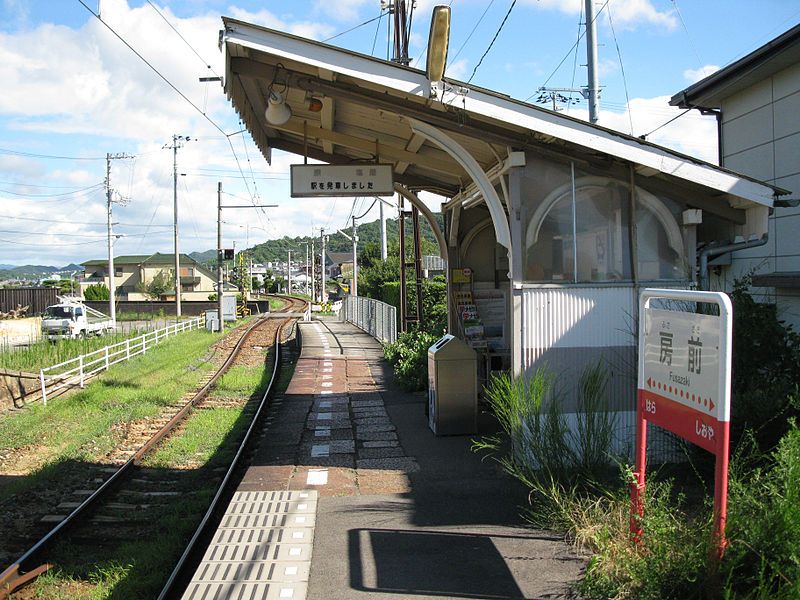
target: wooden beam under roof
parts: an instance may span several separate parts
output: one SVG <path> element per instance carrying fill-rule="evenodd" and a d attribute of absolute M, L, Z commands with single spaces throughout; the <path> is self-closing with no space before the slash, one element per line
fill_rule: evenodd
<path fill-rule="evenodd" d="M 378 144 L 374 141 L 334 131 L 325 130 L 321 127 L 306 125 L 305 130 L 302 123 L 296 123 L 291 120 L 280 126 L 272 125 L 276 130 L 288 132 L 301 137 L 306 136 L 309 141 L 314 140 L 321 144 L 326 140 L 340 146 L 373 155 L 378 154 L 380 159 L 388 160 L 394 163 L 404 162 L 415 164 L 419 161 L 420 168 L 437 172 L 456 178 L 461 170 L 455 161 L 426 156 L 422 157 L 406 150 L 385 144 Z"/>

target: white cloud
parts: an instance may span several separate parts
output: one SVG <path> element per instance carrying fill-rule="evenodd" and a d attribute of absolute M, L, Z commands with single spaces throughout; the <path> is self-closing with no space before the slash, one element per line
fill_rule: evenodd
<path fill-rule="evenodd" d="M 647 140 L 696 158 L 716 164 L 718 160 L 716 122 L 714 118 L 701 115 L 696 111 L 691 111 L 648 136 Z M 633 121 L 633 135 L 637 136 L 649 133 L 684 111 L 668 105 L 669 96 L 649 98 L 636 98 L 620 111 L 604 110 L 601 102 L 599 124 L 606 127 L 630 134 L 630 122 Z M 585 109 L 581 108 L 570 112 L 572 116 L 588 120 L 588 115 Z"/>
<path fill-rule="evenodd" d="M 677 26 L 677 21 L 674 11 L 660 11 L 653 6 L 651 0 L 616 0 L 609 4 L 613 10 L 612 14 L 615 27 L 630 29 L 642 24 L 653 25 L 671 30 Z M 583 0 L 523 0 L 523 4 L 546 10 L 556 10 L 571 15 L 576 15 L 580 13 L 584 4 Z M 599 14 L 601 5 L 597 9 Z M 607 19 L 603 18 L 602 23 Z"/>
<path fill-rule="evenodd" d="M 269 28 L 288 32 L 303 37 L 311 39 L 320 40 L 329 37 L 335 33 L 334 29 L 330 24 L 323 22 L 306 21 L 288 22 L 265 9 L 255 12 L 233 6 L 229 10 L 230 16 L 239 20 Z M 335 2 L 333 6 L 339 6 Z"/>
<path fill-rule="evenodd" d="M 716 65 L 706 65 L 696 69 L 688 69 L 683 72 L 684 79 L 690 84 L 695 83 L 714 73 L 720 69 L 720 67 Z"/>
<path fill-rule="evenodd" d="M 449 78 L 463 81 L 469 73 L 468 62 L 466 59 L 461 59 L 447 65 L 446 70 L 446 77 Z"/>

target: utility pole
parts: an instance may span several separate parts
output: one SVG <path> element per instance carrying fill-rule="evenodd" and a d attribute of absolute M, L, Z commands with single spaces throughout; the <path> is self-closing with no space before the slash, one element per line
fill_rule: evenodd
<path fill-rule="evenodd" d="M 406 7 L 406 0 L 395 0 L 389 3 L 389 12 L 394 15 L 393 23 L 394 25 L 394 56 L 391 61 L 408 66 L 410 63 L 408 52 L 409 33 L 410 34 L 415 2 L 412 0 L 410 12 Z"/>
<path fill-rule="evenodd" d="M 379 198 L 380 229 L 381 245 L 381 260 L 386 261 L 388 257 L 387 242 L 387 236 L 386 221 L 384 211 L 384 201 Z"/>
<path fill-rule="evenodd" d="M 113 229 L 112 214 L 113 192 L 110 179 L 111 173 L 111 161 L 117 159 L 122 159 L 133 158 L 133 156 L 122 153 L 111 154 L 107 153 L 106 157 L 107 165 L 106 182 L 107 199 L 108 257 L 109 289 L 109 314 L 114 328 L 116 328 L 116 316 L 115 297 L 116 293 L 115 274 L 113 247 Z"/>
<path fill-rule="evenodd" d="M 316 302 L 315 291 L 315 241 L 313 237 L 313 231 L 312 233 L 310 258 L 311 257 L 311 298 L 312 304 L 315 300 Z"/>
<path fill-rule="evenodd" d="M 358 239 L 356 225 L 356 217 L 353 215 L 352 222 L 352 243 L 353 265 L 353 272 L 351 284 L 351 294 L 354 298 L 358 295 L 357 280 L 358 276 L 357 253 L 357 247 Z"/>
<path fill-rule="evenodd" d="M 306 295 L 309 295 L 309 283 L 308 279 L 309 275 L 309 250 L 310 242 L 299 242 L 306 247 L 306 259 L 304 264 L 304 268 L 306 276 L 305 287 L 305 291 Z"/>
<path fill-rule="evenodd" d="M 287 294 L 291 294 L 291 255 L 292 251 L 288 250 L 287 273 Z"/>
<path fill-rule="evenodd" d="M 596 31 L 596 14 L 594 4 L 594 0 L 585 0 L 587 55 L 588 77 L 587 94 L 589 109 L 589 119 L 591 123 L 597 123 L 599 115 L 599 85 L 597 71 L 597 60 L 598 62 Z"/>
<path fill-rule="evenodd" d="M 180 294 L 181 290 L 180 281 L 180 262 L 179 245 L 178 212 L 177 177 L 178 177 L 177 166 L 177 150 L 183 146 L 185 142 L 191 141 L 190 137 L 173 134 L 172 139 L 172 145 L 165 145 L 163 149 L 173 149 L 173 173 L 174 183 L 173 187 L 174 205 L 174 243 L 175 265 L 176 308 L 176 320 L 181 317 L 181 301 Z"/>
<path fill-rule="evenodd" d="M 325 267 L 326 263 L 325 256 L 325 245 L 326 241 L 324 233 L 325 229 L 321 228 L 320 232 L 321 242 L 321 260 L 320 264 L 321 270 L 321 282 L 320 297 L 321 303 L 325 303 L 327 299 L 326 287 L 325 272 Z"/>
<path fill-rule="evenodd" d="M 217 290 L 218 312 L 218 330 L 221 334 L 223 330 L 223 290 L 224 286 L 223 279 L 223 269 L 224 251 L 222 247 L 222 234 L 221 230 L 222 218 L 222 205 L 221 201 L 222 193 L 222 182 L 218 182 L 217 192 L 218 206 L 217 233 Z"/>

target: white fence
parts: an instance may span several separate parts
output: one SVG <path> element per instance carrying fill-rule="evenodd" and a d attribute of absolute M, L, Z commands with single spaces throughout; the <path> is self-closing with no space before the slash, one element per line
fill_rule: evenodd
<path fill-rule="evenodd" d="M 98 350 L 40 370 L 39 376 L 43 403 L 47 405 L 47 396 L 67 387 L 78 385 L 83 389 L 86 378 L 108 369 L 112 365 L 125 361 L 136 355 L 145 354 L 147 350 L 170 336 L 186 331 L 203 328 L 205 323 L 205 317 L 201 316 L 167 326 Z"/>
<path fill-rule="evenodd" d="M 352 323 L 380 341 L 387 343 L 392 343 L 396 341 L 397 333 L 396 307 L 371 298 L 346 296 L 343 301 L 339 314 L 340 320 Z"/>

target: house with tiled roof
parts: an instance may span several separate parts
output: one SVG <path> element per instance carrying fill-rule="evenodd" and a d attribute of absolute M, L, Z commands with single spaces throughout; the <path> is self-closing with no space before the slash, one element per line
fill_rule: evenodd
<path fill-rule="evenodd" d="M 149 299 L 143 292 L 144 287 L 160 273 L 174 274 L 175 254 L 154 253 L 149 255 L 133 255 L 114 257 L 114 281 L 116 288 L 116 295 L 119 300 L 135 301 Z M 180 276 L 181 300 L 208 300 L 208 295 L 216 292 L 216 275 L 188 255 L 180 254 L 181 271 Z M 97 259 L 83 262 L 84 276 L 81 282 L 82 291 L 87 286 L 98 283 L 109 287 L 108 259 Z M 171 290 L 160 299 L 165 300 L 175 300 L 174 284 Z"/>

